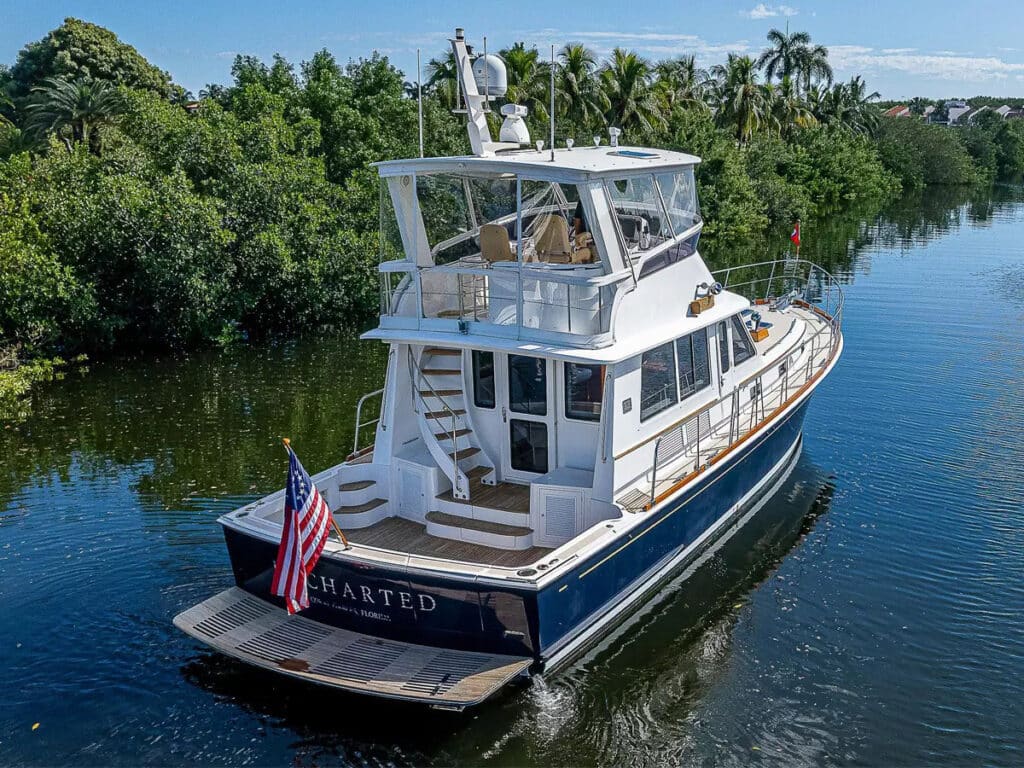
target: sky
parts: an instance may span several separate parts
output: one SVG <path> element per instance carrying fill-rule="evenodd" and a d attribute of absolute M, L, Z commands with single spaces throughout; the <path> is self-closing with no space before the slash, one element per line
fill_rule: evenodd
<path fill-rule="evenodd" d="M 324 47 L 342 62 L 380 51 L 415 81 L 417 47 L 425 61 L 444 52 L 454 27 L 465 27 L 469 41 L 480 48 L 485 34 L 491 51 L 521 40 L 545 50 L 571 42 L 583 42 L 604 57 L 616 46 L 628 47 L 653 60 L 692 53 L 704 67 L 724 59 L 728 51 L 756 55 L 765 45 L 765 34 L 773 27 L 809 31 L 815 43 L 827 45 L 837 79 L 860 73 L 883 98 L 1000 96 L 1024 98 L 1024 0 L 789 0 L 785 2 L 662 0 L 552 2 L 548 0 L 516 0 L 504 3 L 372 0 L 365 2 L 329 2 L 325 0 L 248 0 L 243 4 L 215 0 L 163 2 L 92 0 L 0 0 L 0 63 L 12 64 L 23 45 L 41 38 L 70 15 L 107 27 L 195 94 L 208 83 L 230 83 L 230 66 L 237 52 L 269 59 L 276 52 L 297 64 Z"/>

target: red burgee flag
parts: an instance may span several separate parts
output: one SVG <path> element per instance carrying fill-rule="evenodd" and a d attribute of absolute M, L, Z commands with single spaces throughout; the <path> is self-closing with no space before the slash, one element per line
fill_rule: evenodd
<path fill-rule="evenodd" d="M 800 221 L 798 220 L 794 223 L 794 228 L 791 234 L 790 238 L 793 243 L 798 247 L 800 246 L 801 242 Z"/>
<path fill-rule="evenodd" d="M 309 607 L 307 589 L 307 578 L 315 566 L 324 548 L 332 522 L 330 510 L 289 445 L 289 472 L 286 491 L 283 529 L 271 589 L 274 595 L 284 597 L 289 615 Z"/>

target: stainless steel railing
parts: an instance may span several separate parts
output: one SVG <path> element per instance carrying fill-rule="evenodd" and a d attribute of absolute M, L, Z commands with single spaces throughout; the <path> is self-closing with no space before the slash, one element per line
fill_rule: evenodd
<path fill-rule="evenodd" d="M 830 273 L 812 262 L 803 259 L 792 258 L 728 267 L 711 273 L 728 290 L 743 295 L 756 304 L 772 304 L 789 300 L 799 300 L 829 319 L 829 345 L 830 349 L 837 343 L 841 331 L 844 297 L 840 282 Z M 733 279 L 738 275 L 740 280 Z"/>
<path fill-rule="evenodd" d="M 382 388 L 365 394 L 358 400 L 356 411 L 354 441 L 352 455 L 355 456 L 359 454 L 360 450 L 359 441 L 361 429 L 369 426 L 378 424 L 384 416 L 384 388 Z M 365 404 L 369 399 L 380 396 L 380 402 L 376 417 L 363 421 L 362 416 L 362 411 Z"/>

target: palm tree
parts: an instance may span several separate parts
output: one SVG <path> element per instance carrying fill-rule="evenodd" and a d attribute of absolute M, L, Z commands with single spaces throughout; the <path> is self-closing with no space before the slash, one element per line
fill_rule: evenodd
<path fill-rule="evenodd" d="M 808 93 L 808 99 L 811 110 L 817 121 L 831 125 L 841 125 L 856 133 L 872 134 L 880 122 L 881 114 L 873 102 L 879 98 L 878 92 L 866 93 L 867 86 L 860 76 L 855 76 L 847 83 L 838 83 L 830 89 L 811 88 Z"/>
<path fill-rule="evenodd" d="M 524 43 L 518 41 L 510 48 L 499 52 L 506 65 L 508 81 L 508 89 L 505 97 L 508 102 L 526 106 L 535 120 L 544 121 L 548 119 L 549 81 L 549 65 L 541 61 L 538 50 L 534 48 L 527 49 Z"/>
<path fill-rule="evenodd" d="M 0 91 L 0 127 L 12 125 L 12 121 L 4 115 L 2 111 L 3 107 L 13 108 L 13 103 L 9 97 L 4 92 Z"/>
<path fill-rule="evenodd" d="M 808 46 L 800 52 L 797 64 L 798 79 L 796 85 L 799 90 L 799 78 L 803 77 L 803 86 L 805 90 L 810 88 L 813 80 L 822 80 L 831 87 L 833 80 L 833 71 L 828 59 L 828 49 L 820 44 L 812 47 Z"/>
<path fill-rule="evenodd" d="M 881 95 L 876 91 L 867 94 L 867 85 L 858 74 L 845 85 L 836 86 L 842 90 L 844 107 L 841 120 L 845 125 L 855 132 L 869 134 L 873 133 L 877 128 L 880 121 L 880 112 L 873 104 Z"/>
<path fill-rule="evenodd" d="M 754 60 L 747 56 L 729 54 L 727 64 L 714 66 L 712 72 L 716 80 L 715 86 L 717 103 L 716 119 L 721 126 L 730 129 L 740 144 L 746 144 L 767 119 L 769 114 L 767 101 L 768 95 L 757 81 L 757 66 Z"/>
<path fill-rule="evenodd" d="M 688 55 L 672 59 L 664 60 L 657 63 L 654 68 L 656 79 L 655 86 L 670 108 L 677 104 L 706 106 L 704 97 L 709 78 L 707 71 L 697 66 L 694 55 Z"/>
<path fill-rule="evenodd" d="M 611 58 L 601 70 L 602 87 L 608 100 L 607 118 L 609 123 L 634 136 L 642 135 L 663 127 L 665 123 L 656 94 L 650 84 L 651 68 L 648 62 L 634 53 L 615 47 Z"/>
<path fill-rule="evenodd" d="M 794 80 L 785 75 L 775 89 L 769 84 L 765 89 L 771 89 L 772 97 L 769 101 L 769 111 L 772 117 L 773 127 L 776 127 L 780 135 L 785 136 L 791 135 L 794 128 L 804 128 L 815 124 L 816 120 L 807 102 L 801 98 Z"/>
<path fill-rule="evenodd" d="M 776 77 L 780 78 L 797 74 L 805 57 L 805 53 L 810 46 L 811 41 L 810 34 L 803 32 L 785 33 L 778 29 L 772 28 L 767 35 L 767 39 L 770 45 L 758 57 L 756 66 L 765 72 L 766 79 L 770 81 Z"/>
<path fill-rule="evenodd" d="M 603 121 L 603 115 L 609 104 L 596 76 L 596 58 L 594 53 L 582 44 L 566 44 L 559 55 L 560 64 L 556 77 L 556 106 L 560 115 L 568 121 L 572 127 L 582 129 L 595 127 L 598 121 Z"/>
<path fill-rule="evenodd" d="M 457 107 L 459 96 L 458 70 L 454 52 L 450 51 L 443 56 L 432 58 L 426 65 L 426 75 L 425 90 L 435 95 L 446 110 L 452 110 Z"/>
<path fill-rule="evenodd" d="M 83 142 L 93 153 L 100 154 L 101 128 L 111 123 L 115 117 L 124 111 L 124 102 L 118 89 L 109 81 L 80 79 L 70 81 L 59 78 L 46 78 L 43 85 L 32 88 L 30 101 L 26 107 L 25 132 L 32 140 L 39 140 L 50 134 L 55 134 L 63 140 L 70 152 L 72 148 L 72 142 Z"/>

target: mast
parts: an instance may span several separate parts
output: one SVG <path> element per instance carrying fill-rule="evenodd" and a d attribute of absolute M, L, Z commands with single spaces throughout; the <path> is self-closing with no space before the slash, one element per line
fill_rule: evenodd
<path fill-rule="evenodd" d="M 464 99 L 467 117 L 467 129 L 473 154 L 477 156 L 489 156 L 502 149 L 516 149 L 520 146 L 516 143 L 492 141 L 487 119 L 488 105 L 488 95 L 480 93 L 473 70 L 469 47 L 465 40 L 464 29 L 456 28 L 454 38 L 450 40 L 457 67 L 460 92 Z"/>

